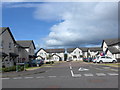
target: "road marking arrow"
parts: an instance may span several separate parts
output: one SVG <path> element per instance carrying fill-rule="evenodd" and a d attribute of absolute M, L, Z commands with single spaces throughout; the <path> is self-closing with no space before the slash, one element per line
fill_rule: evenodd
<path fill-rule="evenodd" d="M 78 71 L 88 71 L 90 69 L 83 68 L 79 68 Z"/>

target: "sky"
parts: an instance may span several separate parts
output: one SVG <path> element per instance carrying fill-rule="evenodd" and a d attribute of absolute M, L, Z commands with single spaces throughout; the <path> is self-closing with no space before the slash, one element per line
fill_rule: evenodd
<path fill-rule="evenodd" d="M 10 2 L 8 3 L 3 3 L 2 6 L 2 26 L 5 27 L 9 27 L 14 36 L 16 40 L 34 40 L 37 49 L 42 48 L 58 48 L 79 47 L 90 47 L 101 46 L 102 40 L 104 39 L 113 38 L 117 38 L 118 36 L 118 3 L 114 2 L 76 2 L 78 3 L 72 2 L 16 2 L 12 3 Z"/>

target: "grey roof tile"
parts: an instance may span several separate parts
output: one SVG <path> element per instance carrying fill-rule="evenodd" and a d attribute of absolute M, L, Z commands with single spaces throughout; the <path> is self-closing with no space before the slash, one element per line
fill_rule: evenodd
<path fill-rule="evenodd" d="M 109 46 L 120 43 L 120 38 L 115 38 L 113 39 L 106 39 L 104 40 L 108 46 Z"/>
<path fill-rule="evenodd" d="M 33 40 L 19 40 L 21 41 L 16 41 L 17 43 L 18 44 L 23 47 L 28 48 L 29 48 L 31 44 L 33 44 L 35 50 L 35 46 Z"/>
<path fill-rule="evenodd" d="M 120 50 L 114 47 L 108 47 L 108 49 L 111 53 L 116 54 L 120 53 Z"/>

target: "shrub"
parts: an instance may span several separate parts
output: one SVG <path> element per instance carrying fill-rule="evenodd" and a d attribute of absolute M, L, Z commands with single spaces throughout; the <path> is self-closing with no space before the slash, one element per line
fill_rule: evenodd
<path fill-rule="evenodd" d="M 2 72 L 7 72 L 12 71 L 16 71 L 16 66 L 14 66 L 10 67 L 2 68 Z"/>
<path fill-rule="evenodd" d="M 17 66 L 18 70 L 19 71 L 23 71 L 24 70 L 24 66 L 19 65 Z"/>
<path fill-rule="evenodd" d="M 28 68 L 29 66 L 29 64 L 25 64 L 25 68 Z"/>

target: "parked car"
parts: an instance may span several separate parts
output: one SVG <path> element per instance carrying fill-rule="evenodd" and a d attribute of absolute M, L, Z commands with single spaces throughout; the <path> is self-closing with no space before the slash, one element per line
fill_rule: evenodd
<path fill-rule="evenodd" d="M 36 61 L 37 65 L 40 66 L 44 64 L 44 60 L 40 59 L 39 59 L 37 60 Z"/>
<path fill-rule="evenodd" d="M 109 62 L 116 63 L 118 61 L 114 58 L 113 58 L 106 56 L 100 56 L 96 57 L 93 61 L 93 63 L 100 63 Z"/>
<path fill-rule="evenodd" d="M 52 60 L 48 59 L 43 62 L 47 64 L 48 64 L 52 63 L 53 65 L 54 61 L 55 60 Z"/>
<path fill-rule="evenodd" d="M 92 62 L 92 58 L 83 58 L 83 61 L 88 62 Z"/>
<path fill-rule="evenodd" d="M 35 60 L 37 59 L 33 60 L 32 60 L 31 64 L 33 65 L 31 66 L 40 66 L 45 63 L 44 62 L 42 59 Z"/>

